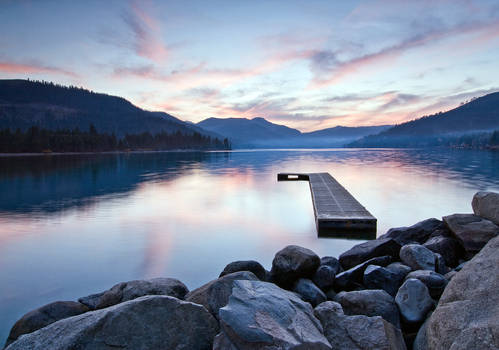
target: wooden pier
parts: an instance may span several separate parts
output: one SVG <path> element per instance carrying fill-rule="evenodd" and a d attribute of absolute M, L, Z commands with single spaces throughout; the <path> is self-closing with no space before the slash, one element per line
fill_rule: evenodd
<path fill-rule="evenodd" d="M 316 225 L 319 236 L 329 236 L 350 238 L 357 239 L 372 239 L 376 238 L 376 233 L 377 219 L 374 217 L 340 184 L 328 173 L 280 173 L 276 176 L 278 181 L 308 181 L 310 186 L 314 210 Z"/>

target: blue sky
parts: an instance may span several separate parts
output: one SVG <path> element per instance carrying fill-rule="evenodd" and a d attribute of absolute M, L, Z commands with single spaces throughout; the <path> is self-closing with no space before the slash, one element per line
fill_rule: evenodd
<path fill-rule="evenodd" d="M 208 117 L 262 117 L 306 131 L 339 125 L 374 125 L 398 123 L 431 113 L 449 109 L 468 99 L 499 90 L 499 1 L 475 1 L 453 0 L 414 1 L 390 0 L 355 1 L 53 1 L 0 0 L 0 79 L 23 78 L 48 80 L 124 97 L 144 109 L 165 111 L 182 119 L 196 122 Z"/>

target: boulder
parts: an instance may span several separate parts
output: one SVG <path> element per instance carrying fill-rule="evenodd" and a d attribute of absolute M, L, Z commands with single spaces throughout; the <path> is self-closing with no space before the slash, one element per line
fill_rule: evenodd
<path fill-rule="evenodd" d="M 477 252 L 491 239 L 499 235 L 499 227 L 491 221 L 472 214 L 453 214 L 442 218 L 450 230 L 460 242 L 470 257 Z"/>
<path fill-rule="evenodd" d="M 427 350 L 454 349 L 459 350 L 466 349 L 482 350 L 499 348 L 499 275 L 498 271 L 499 261 L 499 236 L 489 241 L 485 247 L 456 274 L 448 284 L 435 310 L 428 321 L 427 334 Z"/>
<path fill-rule="evenodd" d="M 401 280 L 403 280 L 406 276 L 406 275 L 412 271 L 410 267 L 399 262 L 394 262 L 385 267 L 392 272 L 398 275 Z"/>
<path fill-rule="evenodd" d="M 329 266 L 334 269 L 335 274 L 337 274 L 343 271 L 343 270 L 338 259 L 334 257 L 329 256 L 325 256 L 320 259 L 320 265 L 325 265 Z"/>
<path fill-rule="evenodd" d="M 59 320 L 84 313 L 90 310 L 88 307 L 78 302 L 70 301 L 56 301 L 29 312 L 23 316 L 15 323 L 10 332 L 6 344 L 7 345 L 16 340 L 19 336 L 33 332 Z"/>
<path fill-rule="evenodd" d="M 414 278 L 419 280 L 425 284 L 428 289 L 430 296 L 435 299 L 439 298 L 443 292 L 447 284 L 447 279 L 442 275 L 433 271 L 427 270 L 419 270 L 411 272 L 407 275 L 407 279 Z"/>
<path fill-rule="evenodd" d="M 317 306 L 314 311 L 315 316 L 319 319 L 323 327 L 325 336 L 329 341 L 333 349 L 342 350 L 375 350 L 379 349 L 394 350 L 404 350 L 406 348 L 401 331 L 379 316 L 369 317 L 363 315 L 349 316 L 345 315 L 340 304 L 331 301 L 327 301 Z"/>
<path fill-rule="evenodd" d="M 363 275 L 366 268 L 370 265 L 387 266 L 392 260 L 392 256 L 384 256 L 370 259 L 367 261 L 337 275 L 335 279 L 334 287 L 336 291 L 352 290 L 358 287 L 362 284 L 363 280 Z"/>
<path fill-rule="evenodd" d="M 428 317 L 419 329 L 416 336 L 414 340 L 412 349 L 415 350 L 427 350 L 428 348 L 427 330 L 428 324 L 430 317 Z"/>
<path fill-rule="evenodd" d="M 259 280 L 266 281 L 266 271 L 262 265 L 256 261 L 252 260 L 246 260 L 244 261 L 235 261 L 228 264 L 221 273 L 219 277 L 222 277 L 229 274 L 236 272 L 245 271 L 249 271 L 253 273 Z"/>
<path fill-rule="evenodd" d="M 326 301 L 326 296 L 312 281 L 308 279 L 301 278 L 294 284 L 293 291 L 301 296 L 301 299 L 310 303 L 314 307 L 322 302 Z"/>
<path fill-rule="evenodd" d="M 443 276 L 448 280 L 446 281 L 449 281 L 456 275 L 458 271 L 452 270 L 450 271 Z"/>
<path fill-rule="evenodd" d="M 414 270 L 435 270 L 435 263 L 436 258 L 433 252 L 421 245 L 417 244 L 409 244 L 402 247 L 400 251 L 400 258 L 402 262 L 410 267 Z"/>
<path fill-rule="evenodd" d="M 337 295 L 335 301 L 341 304 L 342 307 L 345 314 L 351 315 L 380 316 L 398 328 L 400 328 L 399 312 L 395 303 L 394 298 L 383 290 L 362 290 L 360 291 L 342 292 Z"/>
<path fill-rule="evenodd" d="M 431 238 L 422 245 L 435 253 L 440 254 L 443 258 L 446 265 L 450 267 L 454 267 L 458 265 L 459 260 L 463 255 L 463 249 L 459 242 L 455 239 L 451 237 L 441 236 L 436 236 Z"/>
<path fill-rule="evenodd" d="M 242 271 L 229 274 L 209 282 L 202 286 L 190 292 L 186 295 L 185 300 L 191 302 L 202 305 L 213 315 L 218 318 L 219 309 L 226 305 L 232 292 L 234 282 L 238 280 L 251 280 L 255 281 L 259 279 L 251 272 L 247 271 Z"/>
<path fill-rule="evenodd" d="M 438 220 L 434 218 L 432 218 L 417 223 L 409 227 L 392 228 L 385 234 L 378 238 L 379 239 L 392 238 L 396 241 L 402 246 L 407 244 L 416 242 L 421 244 L 425 242 L 430 236 L 433 232 L 439 229 L 443 226 L 442 221 Z"/>
<path fill-rule="evenodd" d="M 87 296 L 78 299 L 79 302 L 87 306 L 92 310 L 100 309 L 147 295 L 166 295 L 175 297 L 182 300 L 188 292 L 187 287 L 179 280 L 172 278 L 153 278 L 155 279 L 143 280 L 137 280 L 119 283 L 108 290 L 100 293 Z"/>
<path fill-rule="evenodd" d="M 472 202 L 472 206 L 474 214 L 489 220 L 499 226 L 499 193 L 491 192 L 479 192 L 474 195 Z"/>
<path fill-rule="evenodd" d="M 427 314 L 431 309 L 433 307 L 434 303 L 425 284 L 417 279 L 412 278 L 405 281 L 400 288 L 395 298 L 395 301 L 400 311 L 400 314 L 404 322 L 409 325 L 420 324 L 425 320 Z"/>
<path fill-rule="evenodd" d="M 369 265 L 364 272 L 363 281 L 364 286 L 369 289 L 381 289 L 385 291 L 389 294 L 394 297 L 396 294 L 404 278 L 400 275 L 391 271 L 388 269 L 380 266 L 374 265 Z"/>
<path fill-rule="evenodd" d="M 168 296 L 153 295 L 138 298 L 103 309 L 86 313 L 61 320 L 37 331 L 23 336 L 9 346 L 7 350 L 43 350 L 82 349 L 105 350 L 117 348 L 136 349 L 211 349 L 213 339 L 217 333 L 218 327 L 216 320 L 203 306 L 187 302 Z"/>
<path fill-rule="evenodd" d="M 341 266 L 345 269 L 349 269 L 366 261 L 372 258 L 386 255 L 398 258 L 401 245 L 391 238 L 386 238 L 384 239 L 379 239 L 367 241 L 357 245 L 340 255 L 339 259 Z"/>
<path fill-rule="evenodd" d="M 311 306 L 290 292 L 282 289 L 274 284 L 260 281 L 242 281 L 235 281 L 232 294 L 227 305 L 220 309 L 219 314 L 221 332 L 217 337 L 213 346 L 213 350 L 232 349 L 322 349 L 331 349 L 329 342 L 324 336 L 322 326 L 315 317 Z"/>
<path fill-rule="evenodd" d="M 316 272 L 315 273 L 312 280 L 318 287 L 324 291 L 326 291 L 333 287 L 336 275 L 336 273 L 334 269 L 330 266 L 326 265 L 320 265 Z"/>
<path fill-rule="evenodd" d="M 293 245 L 289 245 L 277 253 L 273 259 L 271 272 L 272 278 L 278 285 L 288 288 L 292 286 L 297 279 L 302 278 L 311 278 L 320 264 L 320 258 L 312 251 L 305 248 Z"/>

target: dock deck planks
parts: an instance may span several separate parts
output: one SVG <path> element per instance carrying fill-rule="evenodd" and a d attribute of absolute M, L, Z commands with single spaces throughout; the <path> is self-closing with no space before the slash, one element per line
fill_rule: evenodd
<path fill-rule="evenodd" d="M 314 210 L 316 225 L 319 236 L 339 236 L 349 238 L 363 238 L 361 239 L 375 238 L 376 232 L 377 219 L 370 214 L 345 188 L 328 173 L 279 173 L 277 177 L 278 181 L 309 181 Z"/>

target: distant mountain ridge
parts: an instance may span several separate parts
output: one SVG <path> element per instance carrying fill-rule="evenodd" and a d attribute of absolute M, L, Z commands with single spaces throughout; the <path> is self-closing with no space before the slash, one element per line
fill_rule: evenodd
<path fill-rule="evenodd" d="M 486 132 L 491 133 L 496 130 L 499 130 L 499 92 L 495 92 L 475 99 L 456 108 L 448 111 L 426 116 L 404 123 L 400 124 L 374 135 L 367 136 L 350 144 L 351 147 L 417 147 L 445 145 L 464 135 L 476 134 Z"/>
<path fill-rule="evenodd" d="M 113 133 L 120 136 L 130 133 L 150 132 L 154 134 L 162 132 L 173 133 L 178 131 L 184 134 L 192 134 L 196 132 L 210 136 L 215 136 L 194 125 L 182 121 L 167 113 L 146 111 L 135 106 L 124 98 L 98 93 L 75 87 L 66 87 L 49 83 L 24 80 L 0 80 L 0 129 L 5 128 L 25 130 L 32 126 L 48 129 L 72 129 L 77 127 L 83 130 L 88 130 L 90 124 L 94 125 L 99 132 Z"/>
<path fill-rule="evenodd" d="M 252 119 L 242 118 L 208 118 L 196 124 L 205 129 L 231 139 L 232 146 L 236 148 L 270 148 L 293 147 L 303 148 L 304 147 L 340 147 L 347 143 L 367 135 L 374 134 L 391 127 L 387 125 L 380 126 L 356 127 L 349 127 L 339 126 L 307 133 L 303 133 L 298 130 L 282 125 L 272 123 L 261 117 L 256 117 Z"/>

